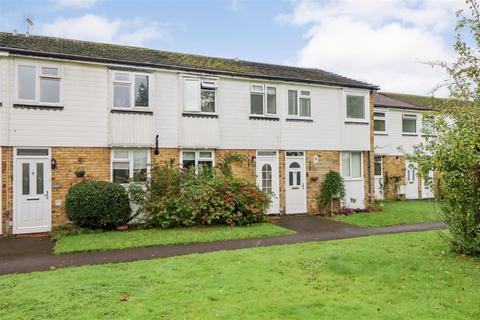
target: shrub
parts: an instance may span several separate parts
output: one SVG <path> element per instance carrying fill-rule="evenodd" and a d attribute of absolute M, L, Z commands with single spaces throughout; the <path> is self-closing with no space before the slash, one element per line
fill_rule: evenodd
<path fill-rule="evenodd" d="M 343 179 L 339 173 L 334 171 L 330 171 L 326 176 L 318 197 L 320 208 L 328 206 L 330 213 L 332 210 L 333 199 L 343 199 L 345 196 L 345 188 Z"/>
<path fill-rule="evenodd" d="M 229 170 L 223 170 L 227 166 L 221 165 L 222 170 L 217 170 L 213 168 L 204 168 L 196 175 L 194 168 L 183 170 L 173 166 L 173 162 L 163 166 L 151 168 L 151 180 L 146 186 L 132 185 L 130 191 L 131 200 L 139 206 L 139 212 L 144 215 L 148 226 L 167 228 L 182 226 L 223 224 L 234 225 L 246 225 L 263 221 L 265 212 L 270 203 L 270 196 L 259 190 L 256 186 L 232 177 Z M 221 173 L 227 171 L 227 175 Z"/>
<path fill-rule="evenodd" d="M 95 229 L 111 229 L 117 226 L 128 222 L 131 215 L 131 211 L 127 192 L 123 187 L 106 181 L 83 181 L 70 188 L 66 197 L 66 210 L 69 220 L 81 227 Z"/>

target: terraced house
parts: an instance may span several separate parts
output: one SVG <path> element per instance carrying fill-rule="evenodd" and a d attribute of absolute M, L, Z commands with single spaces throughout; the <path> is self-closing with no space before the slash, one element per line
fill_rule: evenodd
<path fill-rule="evenodd" d="M 426 178 L 433 182 L 433 172 L 423 179 L 418 176 L 417 164 L 407 158 L 414 153 L 414 146 L 420 144 L 424 139 L 424 128 L 429 126 L 429 121 L 423 116 L 426 111 L 431 110 L 432 98 L 423 96 L 410 95 L 404 94 L 376 92 L 374 96 L 374 113 L 375 183 L 375 196 L 380 199 L 389 198 L 425 199 L 434 197 L 434 189 L 431 183 L 426 183 Z"/>
<path fill-rule="evenodd" d="M 373 197 L 373 93 L 378 87 L 317 69 L 309 69 L 160 51 L 141 48 L 46 37 L 0 33 L 0 125 L 2 200 L 2 232 L 29 233 L 50 231 L 52 227 L 67 222 L 64 206 L 65 195 L 70 187 L 83 179 L 97 179 L 123 183 L 140 174 L 149 174 L 151 166 L 173 159 L 179 166 L 214 165 L 231 151 L 247 156 L 248 166 L 235 168 L 235 173 L 256 184 L 264 190 L 272 192 L 272 204 L 268 213 L 277 214 L 314 213 L 318 211 L 316 197 L 325 174 L 330 170 L 340 171 L 345 179 L 347 194 L 344 205 L 354 208 L 363 208 Z"/>

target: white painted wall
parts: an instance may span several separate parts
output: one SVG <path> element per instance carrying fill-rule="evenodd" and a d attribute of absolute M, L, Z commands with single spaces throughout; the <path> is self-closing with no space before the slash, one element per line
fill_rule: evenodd
<path fill-rule="evenodd" d="M 200 147 L 234 149 L 318 150 L 347 150 L 360 151 L 369 150 L 369 121 L 361 125 L 345 124 L 346 105 L 344 89 L 331 87 L 280 82 L 260 82 L 242 78 L 218 77 L 217 102 L 218 119 L 194 118 L 183 117 L 183 73 L 159 70 L 151 74 L 152 87 L 151 102 L 154 115 L 110 114 L 111 86 L 107 65 L 10 56 L 0 56 L 0 98 L 4 105 L 0 109 L 0 143 L 7 146 L 7 131 L 10 124 L 10 145 L 19 146 L 84 146 L 88 147 L 123 146 L 152 146 L 155 142 L 155 135 L 159 135 L 160 148 L 173 147 Z M 47 63 L 61 66 L 63 71 L 62 84 L 62 111 L 24 109 L 12 108 L 15 93 L 15 64 L 19 62 Z M 277 88 L 277 107 L 279 121 L 257 120 L 250 119 L 250 83 L 267 83 Z M 311 91 L 311 112 L 313 122 L 300 122 L 286 121 L 288 89 L 307 90 Z M 364 94 L 368 103 L 368 90 L 355 90 Z"/>
<path fill-rule="evenodd" d="M 414 150 L 414 146 L 421 143 L 423 140 L 421 133 L 422 117 L 421 112 L 417 111 L 404 110 L 380 108 L 375 108 L 375 111 L 382 112 L 386 112 L 386 135 L 374 134 L 375 154 L 378 155 L 390 155 L 394 156 L 401 155 L 412 155 Z M 416 136 L 406 135 L 402 134 L 402 116 L 404 113 L 417 115 L 417 130 L 418 132 Z"/>

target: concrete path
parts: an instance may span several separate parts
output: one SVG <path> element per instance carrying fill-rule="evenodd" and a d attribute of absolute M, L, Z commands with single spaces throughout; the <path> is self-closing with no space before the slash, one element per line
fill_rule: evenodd
<path fill-rule="evenodd" d="M 444 224 L 440 222 L 421 223 L 417 224 L 375 228 L 364 228 L 313 216 L 289 216 L 278 218 L 277 223 L 284 227 L 297 231 L 297 234 L 264 238 L 257 238 L 179 245 L 160 246 L 141 248 L 136 248 L 96 252 L 77 253 L 57 255 L 53 254 L 53 242 L 46 237 L 18 238 L 20 237 L 0 238 L 0 274 L 20 273 L 49 270 L 70 266 L 125 262 L 182 255 L 196 253 L 203 253 L 216 251 L 279 245 L 349 238 L 407 232 L 424 231 L 445 228 Z"/>

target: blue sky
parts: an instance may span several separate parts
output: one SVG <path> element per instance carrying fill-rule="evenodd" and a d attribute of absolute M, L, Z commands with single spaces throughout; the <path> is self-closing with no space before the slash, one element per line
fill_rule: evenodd
<path fill-rule="evenodd" d="M 21 1 L 0 0 L 0 30 L 25 32 L 23 20 L 28 16 L 32 17 L 35 23 L 31 33 L 96 41 L 136 45 L 160 49 L 280 64 L 286 64 L 318 68 L 374 83 L 389 91 L 428 94 L 433 87 L 444 79 L 444 74 L 439 70 L 433 70 L 421 62 L 437 60 L 451 60 L 453 56 L 451 45 L 453 40 L 454 12 L 463 6 L 463 0 L 377 0 L 281 1 L 266 0 L 262 1 L 232 0 L 213 1 L 149 1 L 65 0 Z"/>

